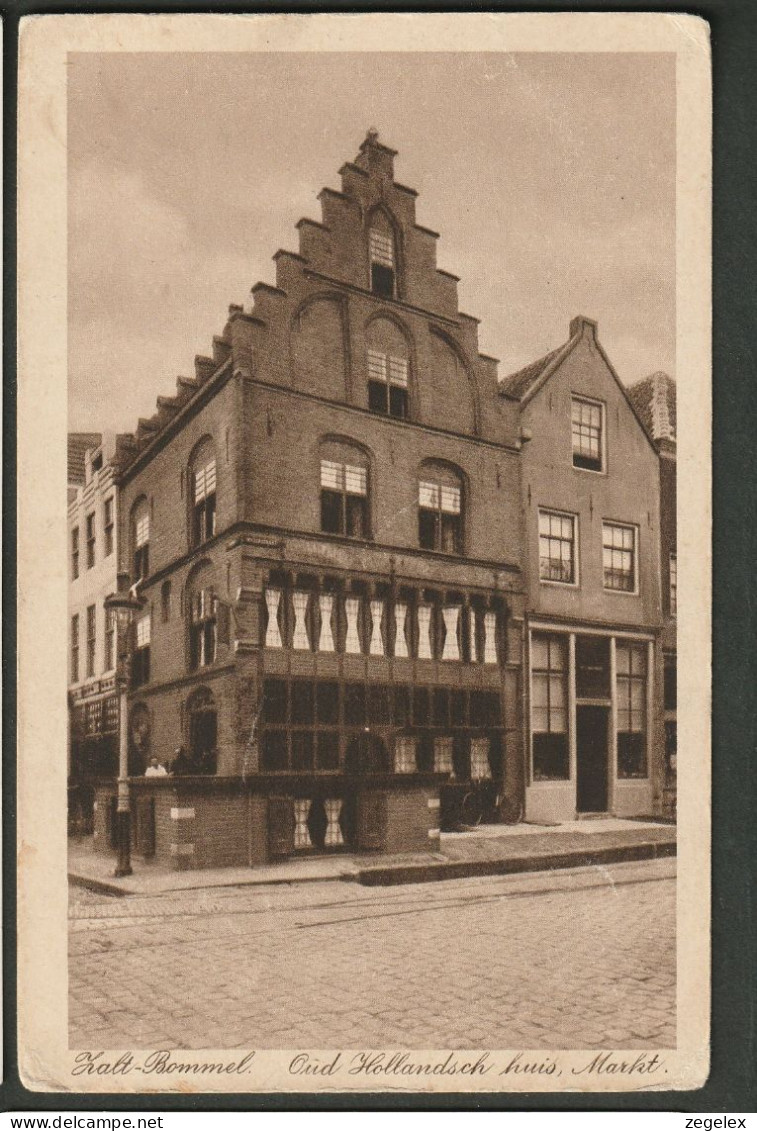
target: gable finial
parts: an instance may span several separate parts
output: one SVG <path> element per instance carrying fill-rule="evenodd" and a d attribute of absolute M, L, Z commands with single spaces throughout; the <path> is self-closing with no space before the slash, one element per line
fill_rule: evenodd
<path fill-rule="evenodd" d="M 366 137 L 366 141 L 372 144 L 378 144 L 379 140 L 379 132 L 375 126 L 371 126 L 367 131 Z"/>

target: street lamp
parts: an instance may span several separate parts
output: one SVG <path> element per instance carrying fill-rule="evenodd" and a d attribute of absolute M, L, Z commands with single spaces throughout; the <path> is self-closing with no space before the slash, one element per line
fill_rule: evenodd
<path fill-rule="evenodd" d="M 130 628 L 133 616 L 143 605 L 144 601 L 136 595 L 136 586 L 129 591 L 111 594 L 104 599 L 105 615 L 112 614 L 116 620 L 118 644 L 116 681 L 119 694 L 119 763 L 116 818 L 117 828 L 118 857 L 115 872 L 116 877 L 130 875 L 132 871 L 130 857 L 131 840 L 128 753 L 128 732 L 127 699 L 131 660 Z"/>

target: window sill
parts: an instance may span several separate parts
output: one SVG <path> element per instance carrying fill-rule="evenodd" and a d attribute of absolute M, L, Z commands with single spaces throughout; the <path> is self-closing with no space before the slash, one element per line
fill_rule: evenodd
<path fill-rule="evenodd" d="M 566 589 L 572 589 L 576 590 L 580 589 L 580 582 L 564 582 L 540 578 L 539 580 L 541 585 Z"/>
<path fill-rule="evenodd" d="M 610 595 L 625 597 L 639 597 L 641 592 L 637 589 L 632 591 L 607 588 L 603 586 L 603 592 Z"/>

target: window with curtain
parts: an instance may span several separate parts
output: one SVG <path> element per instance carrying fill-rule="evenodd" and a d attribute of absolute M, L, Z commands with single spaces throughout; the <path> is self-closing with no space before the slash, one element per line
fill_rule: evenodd
<path fill-rule="evenodd" d="M 367 538 L 369 534 L 369 478 L 367 458 L 361 450 L 345 444 L 328 444 L 322 446 L 320 465 L 321 531 L 356 538 Z"/>
<path fill-rule="evenodd" d="M 418 484 L 418 505 L 419 545 L 425 549 L 460 554 L 463 549 L 463 488 L 462 477 L 451 468 L 430 464 L 422 466 Z"/>

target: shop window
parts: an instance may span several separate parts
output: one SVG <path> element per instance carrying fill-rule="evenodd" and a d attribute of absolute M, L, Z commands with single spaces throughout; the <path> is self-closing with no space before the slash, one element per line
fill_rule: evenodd
<path fill-rule="evenodd" d="M 423 549 L 460 554 L 463 549 L 463 500 L 462 477 L 454 469 L 426 463 L 422 469 L 418 485 L 418 506 L 419 544 Z"/>
<path fill-rule="evenodd" d="M 620 642 L 616 646 L 617 726 L 618 778 L 645 778 L 647 774 L 646 743 L 646 646 Z"/>
<path fill-rule="evenodd" d="M 401 736 L 395 740 L 394 755 L 394 769 L 395 773 L 411 773 L 416 771 L 416 741 L 413 737 Z"/>
<path fill-rule="evenodd" d="M 567 725 L 566 644 L 564 637 L 543 635 L 534 635 L 531 642 L 532 694 L 531 712 L 533 755 L 533 781 L 567 780 L 569 775 L 568 729 Z"/>
<path fill-rule="evenodd" d="M 384 415 L 388 415 L 398 419 L 406 419 L 408 415 L 408 358 L 385 353 L 375 349 L 368 349 L 367 356 L 369 409 L 373 412 Z"/>
<path fill-rule="evenodd" d="M 370 723 L 376 725 L 389 724 L 391 720 L 391 688 L 385 685 L 377 685 L 373 684 L 368 686 L 368 715 Z"/>
<path fill-rule="evenodd" d="M 368 509 L 368 475 L 367 460 L 358 449 L 347 449 L 346 459 L 325 458 L 325 449 L 320 465 L 321 507 L 321 529 L 325 532 L 353 538 L 367 538 L 369 534 Z"/>
<path fill-rule="evenodd" d="M 463 727 L 468 724 L 467 699 L 466 691 L 458 690 L 451 691 L 451 721 L 453 726 Z"/>
<path fill-rule="evenodd" d="M 539 539 L 539 559 L 540 581 L 575 585 L 577 580 L 576 527 L 576 517 L 569 514 L 540 510 L 538 517 Z"/>
<path fill-rule="evenodd" d="M 374 294 L 390 298 L 394 297 L 395 289 L 395 270 L 394 239 L 386 224 L 386 228 L 372 227 L 369 232 L 369 249 L 371 288 Z"/>
<path fill-rule="evenodd" d="M 576 641 L 576 694 L 578 698 L 593 698 L 608 699 L 610 695 L 610 637 L 588 636 L 577 636 Z"/>
<path fill-rule="evenodd" d="M 86 517 L 86 549 L 87 569 L 94 567 L 96 554 L 96 535 L 95 514 L 93 513 Z"/>
<path fill-rule="evenodd" d="M 78 525 L 71 530 L 71 572 L 72 580 L 78 579 L 80 571 L 80 533 Z"/>
<path fill-rule="evenodd" d="M 214 663 L 216 659 L 217 645 L 217 606 L 212 588 L 203 588 L 190 594 L 190 670 L 196 670 Z"/>
<path fill-rule="evenodd" d="M 132 663 L 132 683 L 135 688 L 149 681 L 150 677 L 150 650 L 151 628 L 150 614 L 142 617 L 136 622 L 135 631 L 135 645 Z"/>
<path fill-rule="evenodd" d="M 433 741 L 433 752 L 434 772 L 439 773 L 452 773 L 454 768 L 453 763 L 453 737 L 436 737 Z"/>
<path fill-rule="evenodd" d="M 427 773 L 434 772 L 434 740 L 432 736 L 428 734 L 420 734 L 416 740 L 416 763 L 418 771 L 422 773 Z"/>
<path fill-rule="evenodd" d="M 471 739 L 470 747 L 470 775 L 472 781 L 489 780 L 493 776 L 490 761 L 490 739 L 481 737 Z"/>
<path fill-rule="evenodd" d="M 636 527 L 604 522 L 603 527 L 603 572 L 605 589 L 622 592 L 635 593 L 637 589 L 636 548 Z"/>
<path fill-rule="evenodd" d="M 113 553 L 114 545 L 114 499 L 111 497 L 104 502 L 103 525 L 104 551 L 104 557 L 108 557 Z"/>
<path fill-rule="evenodd" d="M 573 466 L 584 470 L 603 471 L 603 406 L 599 403 L 574 397 L 571 402 L 572 414 L 572 432 Z"/>
<path fill-rule="evenodd" d="M 430 713 L 430 692 L 428 688 L 424 687 L 415 687 L 413 691 L 413 724 L 417 726 L 423 726 L 428 725 Z"/>
<path fill-rule="evenodd" d="M 434 688 L 432 695 L 432 720 L 433 725 L 446 728 L 450 726 L 449 715 L 449 706 L 450 694 L 448 689 L 444 688 Z"/>

